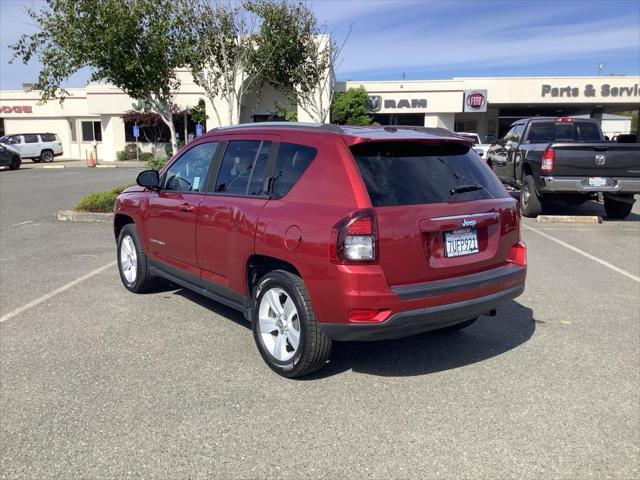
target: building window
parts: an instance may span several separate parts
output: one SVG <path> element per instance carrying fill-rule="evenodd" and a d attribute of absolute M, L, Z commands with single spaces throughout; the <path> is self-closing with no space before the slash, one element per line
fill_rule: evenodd
<path fill-rule="evenodd" d="M 94 141 L 100 142 L 102 141 L 101 122 L 99 121 L 81 121 L 82 139 L 83 142 L 90 142 Z"/>
<path fill-rule="evenodd" d="M 68 121 L 71 134 L 71 140 L 72 142 L 76 142 L 77 140 L 76 128 L 76 124 L 75 120 L 73 120 L 69 119 Z"/>

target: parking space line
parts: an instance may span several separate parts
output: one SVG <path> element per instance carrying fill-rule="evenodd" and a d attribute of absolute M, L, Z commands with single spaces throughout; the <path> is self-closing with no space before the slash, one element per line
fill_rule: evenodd
<path fill-rule="evenodd" d="M 546 238 L 588 258 L 606 267 L 631 279 L 637 282 L 640 282 L 640 277 L 639 277 L 616 266 L 604 260 L 565 242 L 537 229 L 521 223 L 522 228 L 532 231 Z"/>
<path fill-rule="evenodd" d="M 35 306 L 36 306 L 65 291 L 112 267 L 116 265 L 117 261 L 113 261 L 88 273 L 32 301 L 7 313 L 0 318 L 0 323 L 4 322 Z"/>

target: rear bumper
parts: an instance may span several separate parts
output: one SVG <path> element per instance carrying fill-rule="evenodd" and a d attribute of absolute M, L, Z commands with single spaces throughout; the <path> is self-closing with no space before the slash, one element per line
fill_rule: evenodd
<path fill-rule="evenodd" d="M 588 177 L 564 177 L 542 176 L 538 187 L 539 191 L 545 193 L 596 193 L 600 192 L 605 193 L 634 194 L 640 193 L 640 178 L 625 178 L 607 177 L 607 185 L 598 187 L 589 186 L 588 181 Z"/>
<path fill-rule="evenodd" d="M 395 313 L 384 322 L 373 324 L 339 323 L 320 323 L 319 326 L 324 335 L 335 340 L 345 341 L 395 339 L 442 328 L 469 320 L 492 310 L 499 305 L 520 295 L 524 290 L 524 282 L 514 287 L 493 294 L 454 303 Z"/>

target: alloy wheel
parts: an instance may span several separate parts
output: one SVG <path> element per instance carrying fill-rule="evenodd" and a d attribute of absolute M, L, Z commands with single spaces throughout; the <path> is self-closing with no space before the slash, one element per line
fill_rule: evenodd
<path fill-rule="evenodd" d="M 260 337 L 266 349 L 277 361 L 284 362 L 289 361 L 296 353 L 299 347 L 301 334 L 298 312 L 294 302 L 290 295 L 283 288 L 273 287 L 266 291 L 261 298 L 258 311 L 258 317 Z"/>
<path fill-rule="evenodd" d="M 131 236 L 127 235 L 122 238 L 120 249 L 120 268 L 123 275 L 127 282 L 127 283 L 131 284 L 135 283 L 137 276 L 137 255 L 135 245 Z"/>

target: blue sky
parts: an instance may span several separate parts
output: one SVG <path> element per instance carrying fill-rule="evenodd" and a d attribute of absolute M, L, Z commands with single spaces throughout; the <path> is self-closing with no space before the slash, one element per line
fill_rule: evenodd
<path fill-rule="evenodd" d="M 329 30 L 340 42 L 352 26 L 337 73 L 340 80 L 402 79 L 403 72 L 407 79 L 444 79 L 456 76 L 530 76 L 593 75 L 597 73 L 597 63 L 604 63 L 604 74 L 640 75 L 640 0 L 597 1 L 593 0 L 482 1 L 454 0 L 438 1 L 416 0 L 315 0 L 311 3 L 321 21 L 326 21 Z M 36 62 L 29 65 L 9 64 L 10 52 L 7 45 L 15 41 L 21 33 L 36 29 L 24 12 L 27 7 L 40 4 L 37 0 L 0 0 L 0 89 L 16 88 L 36 78 L 39 68 Z M 70 79 L 67 86 L 82 86 L 88 77 L 85 71 Z"/>

